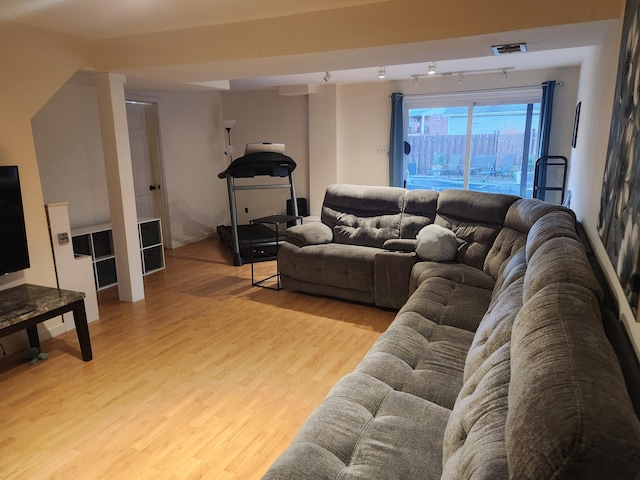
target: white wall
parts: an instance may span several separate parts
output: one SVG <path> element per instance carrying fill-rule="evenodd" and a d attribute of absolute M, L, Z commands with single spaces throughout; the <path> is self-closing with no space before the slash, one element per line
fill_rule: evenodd
<path fill-rule="evenodd" d="M 216 225 L 228 223 L 228 206 L 225 183 L 217 178 L 217 173 L 225 168 L 224 149 L 225 145 L 220 92 L 149 92 L 126 95 L 158 104 L 159 119 L 166 181 L 165 185 L 170 223 L 171 238 L 165 239 L 166 246 L 173 248 L 214 235 Z M 110 218 L 96 90 L 91 80 L 85 75 L 81 75 L 64 85 L 33 119 L 32 124 L 45 203 L 69 202 L 69 214 L 72 229 L 109 222 Z"/>
<path fill-rule="evenodd" d="M 622 25 L 622 19 L 615 29 L 611 31 L 603 45 L 594 48 L 582 66 L 578 98 L 582 103 L 576 150 L 573 151 L 572 162 L 574 166 L 571 170 L 569 180 L 569 188 L 572 192 L 571 206 L 582 223 L 610 285 L 621 314 L 621 318 L 630 336 L 637 354 L 640 356 L 640 325 L 634 320 L 634 316 L 603 244 L 596 230 L 600 209 L 601 195 L 609 137 L 618 63 Z"/>
<path fill-rule="evenodd" d="M 225 182 L 217 178 L 217 174 L 225 168 L 224 149 L 225 144 L 224 137 L 225 133 L 222 123 L 221 97 L 219 92 L 154 92 L 154 96 L 158 104 L 160 131 L 169 219 L 172 238 L 167 246 L 174 248 L 205 238 L 215 233 L 216 226 L 228 222 L 228 205 Z"/>
<path fill-rule="evenodd" d="M 294 179 L 297 196 L 308 198 L 309 170 L 308 166 L 309 150 L 309 104 L 307 95 L 295 96 L 281 96 L 277 90 L 266 90 L 262 91 L 232 92 L 222 92 L 223 111 L 225 119 L 235 119 L 236 123 L 231 132 L 232 145 L 237 149 L 233 159 L 243 155 L 246 144 L 254 142 L 285 143 L 285 153 L 295 161 L 297 166 L 294 172 Z M 291 197 L 288 188 L 269 190 L 252 190 L 236 192 L 238 219 L 239 224 L 247 224 L 251 219 L 273 214 L 286 213 L 286 200 Z M 237 179 L 236 185 L 250 184 L 259 185 L 277 183 L 287 183 L 287 179 L 264 177 L 256 177 L 252 179 Z M 226 183 L 222 180 L 216 181 L 226 189 Z"/>

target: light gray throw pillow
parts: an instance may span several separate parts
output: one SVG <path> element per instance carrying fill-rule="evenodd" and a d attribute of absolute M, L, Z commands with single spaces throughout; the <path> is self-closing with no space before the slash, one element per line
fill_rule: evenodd
<path fill-rule="evenodd" d="M 450 230 L 436 224 L 431 224 L 422 228 L 418 233 L 416 237 L 417 241 L 416 252 L 417 256 L 422 260 L 443 262 L 452 261 L 455 259 L 457 248 L 457 242 L 455 234 Z"/>

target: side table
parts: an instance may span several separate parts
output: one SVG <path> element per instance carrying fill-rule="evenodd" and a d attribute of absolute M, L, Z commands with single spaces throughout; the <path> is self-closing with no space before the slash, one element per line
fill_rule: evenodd
<path fill-rule="evenodd" d="M 37 324 L 68 312 L 73 312 L 74 319 L 83 361 L 91 361 L 92 353 L 84 301 L 84 293 L 27 284 L 23 284 L 0 292 L 0 338 L 20 330 L 26 329 L 30 347 L 40 347 Z"/>
<path fill-rule="evenodd" d="M 275 237 L 269 240 L 254 243 L 253 238 L 253 228 L 250 229 L 251 233 L 250 240 L 251 271 L 252 285 L 277 290 L 281 289 L 279 269 L 276 262 L 276 272 L 273 274 L 259 280 L 255 280 L 254 267 L 254 247 L 274 247 L 275 253 L 275 257 L 277 260 L 277 252 L 280 244 L 287 238 L 280 234 L 280 225 L 295 221 L 295 222 L 302 221 L 302 216 L 276 214 L 251 220 L 250 224 L 252 228 L 254 224 L 272 225 L 275 229 Z M 264 282 L 276 278 L 275 286 L 267 285 Z"/>

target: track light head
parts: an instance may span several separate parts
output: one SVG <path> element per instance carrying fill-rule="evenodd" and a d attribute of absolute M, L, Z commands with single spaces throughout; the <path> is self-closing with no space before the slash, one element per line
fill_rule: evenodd
<path fill-rule="evenodd" d="M 380 66 L 378 69 L 378 78 L 383 79 L 386 77 L 386 67 L 384 66 Z"/>
<path fill-rule="evenodd" d="M 428 66 L 427 73 L 429 75 L 434 75 L 436 72 L 436 63 L 434 62 L 430 62 Z"/>
<path fill-rule="evenodd" d="M 324 76 L 323 79 L 325 82 L 329 82 L 332 76 L 330 72 L 328 71 L 327 71 Z"/>

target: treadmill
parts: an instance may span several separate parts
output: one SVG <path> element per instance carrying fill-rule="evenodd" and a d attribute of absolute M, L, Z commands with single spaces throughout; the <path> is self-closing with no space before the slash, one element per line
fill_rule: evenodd
<path fill-rule="evenodd" d="M 217 233 L 233 251 L 234 261 L 234 266 L 241 266 L 252 258 L 264 260 L 275 258 L 277 249 L 275 232 L 262 224 L 238 225 L 235 192 L 241 190 L 251 190 L 289 188 L 294 215 L 298 215 L 297 203 L 293 175 L 296 164 L 291 158 L 281 153 L 273 151 L 260 151 L 246 154 L 232 161 L 224 171 L 218 174 L 218 178 L 227 180 L 227 184 L 231 222 L 230 226 L 221 225 L 217 227 Z M 257 176 L 276 177 L 283 178 L 288 176 L 289 183 L 275 183 L 256 185 L 235 185 L 235 179 L 242 178 L 252 178 Z M 251 243 L 253 243 L 254 251 L 253 256 L 251 250 Z M 280 242 L 285 238 L 280 234 Z"/>

